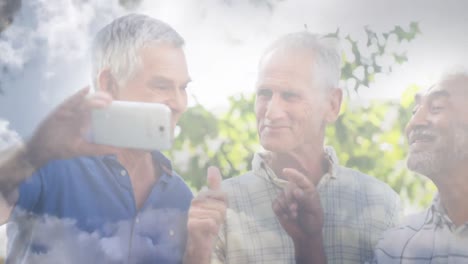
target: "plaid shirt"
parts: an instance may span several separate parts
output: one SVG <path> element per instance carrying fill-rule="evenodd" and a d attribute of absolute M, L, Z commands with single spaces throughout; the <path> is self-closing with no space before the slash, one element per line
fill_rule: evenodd
<path fill-rule="evenodd" d="M 459 263 L 468 263 L 468 223 L 457 227 L 449 218 L 445 210 L 441 204 L 438 196 L 436 196 L 431 206 L 425 211 L 419 214 L 407 217 L 400 226 L 389 230 L 384 233 L 383 239 L 379 241 L 375 251 L 375 258 L 373 263 L 397 263 L 414 264 L 431 263 L 435 264 L 442 263 L 452 264 Z"/>
<path fill-rule="evenodd" d="M 383 231 L 393 226 L 400 213 L 400 206 L 397 194 L 388 186 L 372 177 L 338 165 L 336 155 L 331 147 L 325 149 L 330 161 L 330 171 L 322 177 L 317 187 L 324 211 L 323 241 L 328 263 L 363 263 L 371 260 L 373 248 Z M 253 170 L 245 175 L 229 179 L 223 182 L 223 188 L 228 194 L 229 206 L 225 223 L 220 233 L 212 258 L 212 263 L 295 263 L 294 247 L 291 239 L 282 228 L 272 209 L 272 202 L 287 183 L 285 180 L 279 178 L 267 164 L 261 154 L 255 154 L 252 165 Z"/>

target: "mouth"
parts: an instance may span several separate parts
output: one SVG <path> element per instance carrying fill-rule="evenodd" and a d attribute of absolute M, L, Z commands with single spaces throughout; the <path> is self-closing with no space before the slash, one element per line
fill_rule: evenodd
<path fill-rule="evenodd" d="M 271 125 L 264 125 L 263 128 L 263 130 L 274 131 L 279 131 L 285 129 L 289 128 L 287 127 L 289 126 L 285 126 Z"/>
<path fill-rule="evenodd" d="M 414 149 L 414 148 L 418 149 L 426 146 L 431 144 L 436 141 L 437 137 L 434 133 L 430 133 L 426 131 L 419 131 L 417 132 L 411 133 L 409 137 L 409 143 L 410 147 Z"/>
<path fill-rule="evenodd" d="M 416 137 L 413 137 L 410 141 L 410 145 L 420 143 L 429 143 L 434 141 L 435 139 L 435 137 L 431 136 L 420 136 Z"/>

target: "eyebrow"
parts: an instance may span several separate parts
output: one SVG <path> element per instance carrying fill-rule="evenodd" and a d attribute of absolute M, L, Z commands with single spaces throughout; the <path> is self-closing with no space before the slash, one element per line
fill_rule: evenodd
<path fill-rule="evenodd" d="M 173 85 L 174 82 L 171 80 L 165 77 L 157 75 L 158 76 L 155 76 L 149 80 L 149 83 L 154 84 L 154 83 L 168 85 Z M 192 81 L 191 78 L 189 78 L 182 84 L 185 86 L 186 86 Z"/>
<path fill-rule="evenodd" d="M 172 84 L 173 82 L 173 81 L 161 76 L 155 76 L 153 77 L 148 81 L 153 84 L 155 83 L 162 84 Z"/>
<path fill-rule="evenodd" d="M 444 90 L 440 90 L 438 91 L 431 92 L 427 95 L 432 99 L 433 99 L 441 97 L 449 98 L 450 97 L 450 93 L 448 91 Z"/>

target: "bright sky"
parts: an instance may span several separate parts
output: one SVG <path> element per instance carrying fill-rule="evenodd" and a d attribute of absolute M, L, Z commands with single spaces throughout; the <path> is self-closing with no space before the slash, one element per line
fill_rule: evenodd
<path fill-rule="evenodd" d="M 407 45 L 403 44 L 400 49 L 407 52 L 409 61 L 401 67 L 396 67 L 393 73 L 379 76 L 371 89 L 363 90 L 361 96 L 365 98 L 399 98 L 403 90 L 411 84 L 426 86 L 434 82 L 439 74 L 454 65 L 462 64 L 468 62 L 468 34 L 465 34 L 468 23 L 466 12 L 468 4 L 462 1 L 367 1 L 363 0 L 353 1 L 290 1 L 279 1 L 271 13 L 265 9 L 253 8 L 247 4 L 219 7 L 212 12 L 206 6 L 207 14 L 202 24 L 192 21 L 198 30 L 193 31 L 193 27 L 187 27 L 186 19 L 176 15 L 178 11 L 168 12 L 167 21 L 176 18 L 173 23 L 189 39 L 198 39 L 188 43 L 187 50 L 195 79 L 194 92 L 202 103 L 210 107 L 219 105 L 227 95 L 243 91 L 252 91 L 258 57 L 264 48 L 274 39 L 284 33 L 302 30 L 307 23 L 308 29 L 313 32 L 326 33 L 335 31 L 338 26 L 342 32 L 348 32 L 358 37 L 364 37 L 363 27 L 367 25 L 377 31 L 387 31 L 397 25 L 407 27 L 411 21 L 419 22 L 422 33 L 417 39 Z M 186 7 L 189 14 L 192 7 Z M 206 3 L 215 1 L 203 1 Z M 161 17 L 165 12 L 161 11 Z"/>
<path fill-rule="evenodd" d="M 363 28 L 366 24 L 376 31 L 387 31 L 397 25 L 407 27 L 411 21 L 419 22 L 422 33 L 416 40 L 399 48 L 407 51 L 409 62 L 395 69 L 391 74 L 378 76 L 371 90 L 362 90 L 360 96 L 364 98 L 398 98 L 403 90 L 412 83 L 426 86 L 435 81 L 437 75 L 449 67 L 468 61 L 468 34 L 464 34 L 468 25 L 467 2 L 451 0 L 444 1 L 424 0 L 403 1 L 365 0 L 346 1 L 340 0 L 315 1 L 301 0 L 200 0 L 196 1 L 184 0 L 144 0 L 136 10 L 164 20 L 177 29 L 186 39 L 186 53 L 193 81 L 191 91 L 201 103 L 210 109 L 219 109 L 226 105 L 228 96 L 241 92 L 251 92 L 255 81 L 257 61 L 263 49 L 273 40 L 282 34 L 302 30 L 305 23 L 310 31 L 321 33 L 334 32 L 338 26 L 342 32 L 350 33 L 357 37 L 364 36 Z M 1 76 L 6 96 L 0 96 L 0 116 L 10 121 L 10 125 L 24 135 L 29 133 L 42 116 L 65 96 L 89 82 L 86 52 L 86 46 L 97 29 L 116 17 L 125 13 L 113 0 L 90 0 L 81 2 L 71 0 L 23 1 L 23 7 L 16 20 L 0 40 L 0 64 L 6 64 L 10 70 Z M 264 3 L 273 3 L 269 9 Z"/>

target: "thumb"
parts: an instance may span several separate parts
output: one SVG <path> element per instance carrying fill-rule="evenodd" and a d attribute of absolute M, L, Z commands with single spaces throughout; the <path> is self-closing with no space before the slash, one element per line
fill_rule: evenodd
<path fill-rule="evenodd" d="M 214 166 L 210 166 L 207 171 L 207 180 L 208 186 L 210 190 L 219 190 L 221 189 L 221 185 L 222 177 L 220 172 L 218 168 Z"/>

